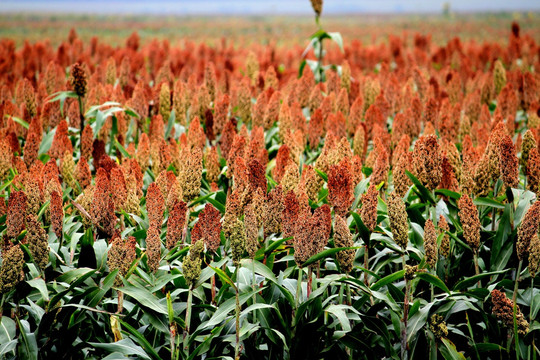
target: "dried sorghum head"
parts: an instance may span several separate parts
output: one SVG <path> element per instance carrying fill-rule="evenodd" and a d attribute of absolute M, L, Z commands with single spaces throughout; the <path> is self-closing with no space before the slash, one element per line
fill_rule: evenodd
<path fill-rule="evenodd" d="M 528 258 L 529 264 L 528 266 L 530 275 L 534 278 L 538 272 L 540 265 L 540 239 L 538 235 L 539 234 L 535 234 L 531 240 L 529 250 L 529 256 Z"/>
<path fill-rule="evenodd" d="M 184 229 L 186 225 L 187 211 L 187 204 L 182 201 L 177 201 L 169 212 L 169 216 L 167 222 L 167 234 L 166 238 L 167 242 L 167 248 L 171 249 L 179 243 L 181 242 Z"/>
<path fill-rule="evenodd" d="M 409 281 L 413 279 L 417 272 L 419 271 L 418 266 L 419 265 L 410 266 L 412 265 L 406 265 L 405 268 L 405 276 L 404 274 L 405 279 Z"/>
<path fill-rule="evenodd" d="M 230 237 L 232 233 L 234 225 L 236 221 L 242 214 L 243 206 L 242 204 L 244 195 L 239 189 L 234 189 L 227 198 L 226 203 L 226 208 L 222 225 L 225 237 Z"/>
<path fill-rule="evenodd" d="M 470 246 L 474 253 L 476 253 L 479 247 L 480 243 L 480 224 L 477 207 L 472 200 L 467 194 L 463 194 L 458 203 L 459 211 L 459 218 L 461 222 L 463 230 L 463 235 L 468 245 Z"/>
<path fill-rule="evenodd" d="M 16 238 L 21 232 L 25 228 L 24 219 L 25 215 L 27 212 L 27 198 L 23 191 L 14 191 L 10 195 L 8 203 L 8 211 L 6 219 L 6 235 L 10 238 Z"/>
<path fill-rule="evenodd" d="M 335 219 L 334 230 L 334 245 L 339 248 L 340 247 L 353 247 L 354 243 L 352 239 L 352 235 L 346 221 L 340 216 L 336 215 Z M 336 256 L 341 268 L 345 273 L 349 273 L 352 269 L 355 255 L 355 250 L 353 249 L 339 251 Z"/>
<path fill-rule="evenodd" d="M 331 210 L 328 204 L 324 204 L 318 208 L 314 211 L 312 219 L 313 243 L 313 254 L 316 254 L 324 250 L 328 242 L 330 236 L 332 224 Z"/>
<path fill-rule="evenodd" d="M 82 67 L 79 63 L 75 63 L 71 68 L 71 76 L 70 80 L 74 90 L 78 97 L 83 97 L 87 94 L 87 84 L 86 73 Z"/>
<path fill-rule="evenodd" d="M 0 293 L 3 294 L 7 292 L 17 285 L 24 277 L 23 269 L 24 261 L 24 256 L 23 252 L 18 244 L 13 246 L 12 246 L 2 254 L 2 265 L 0 268 Z"/>
<path fill-rule="evenodd" d="M 312 165 L 304 165 L 300 180 L 299 186 L 304 188 L 309 199 L 315 202 L 318 200 L 318 194 L 320 189 L 319 176 L 315 171 Z"/>
<path fill-rule="evenodd" d="M 63 218 L 64 214 L 63 209 L 62 195 L 56 191 L 51 192 L 50 208 L 51 220 L 51 224 L 52 228 L 58 239 L 62 239 L 63 222 Z"/>
<path fill-rule="evenodd" d="M 402 249 L 406 249 L 408 241 L 408 226 L 406 209 L 405 204 L 400 196 L 393 192 L 389 195 L 387 204 L 388 208 L 388 215 L 390 223 L 390 227 L 395 241 Z"/>
<path fill-rule="evenodd" d="M 377 225 L 377 218 L 378 192 L 375 185 L 371 184 L 366 193 L 362 195 L 362 207 L 360 213 L 362 221 L 367 228 L 371 231 L 373 231 Z"/>
<path fill-rule="evenodd" d="M 268 193 L 266 200 L 266 204 L 264 208 L 263 220 L 263 224 L 265 237 L 273 233 L 279 233 L 281 230 L 281 218 L 284 207 L 283 198 L 283 193 L 279 185 Z"/>
<path fill-rule="evenodd" d="M 338 164 L 331 167 L 328 176 L 328 199 L 333 208 L 335 213 L 343 217 L 345 217 L 351 206 L 354 199 L 352 178 L 348 162 L 344 159 Z"/>
<path fill-rule="evenodd" d="M 258 239 L 259 231 L 260 227 L 257 220 L 258 215 L 255 208 L 254 204 L 253 202 L 246 206 L 244 219 L 245 229 L 246 246 L 246 250 L 250 258 L 254 260 L 255 254 L 259 247 Z"/>
<path fill-rule="evenodd" d="M 443 215 L 440 215 L 438 223 L 438 226 L 441 233 L 444 233 L 439 249 L 439 253 L 446 258 L 448 258 L 450 251 L 450 238 L 448 234 L 445 233 L 449 230 L 449 226 L 446 220 Z"/>
<path fill-rule="evenodd" d="M 95 188 L 93 193 L 93 197 L 91 210 L 91 214 L 95 223 L 100 223 L 104 218 L 106 214 L 110 195 L 109 186 L 109 180 L 107 176 L 106 172 L 103 168 L 99 168 L 96 175 L 95 182 Z"/>
<path fill-rule="evenodd" d="M 527 176 L 527 188 L 532 191 L 536 193 L 539 189 L 540 179 L 540 155 L 536 147 L 531 150 L 529 156 L 526 172 Z"/>
<path fill-rule="evenodd" d="M 414 172 L 419 181 L 430 190 L 435 190 L 440 182 L 442 174 L 441 169 L 441 159 L 439 146 L 436 135 L 428 135 L 426 136 L 421 136 L 415 144 L 413 154 L 413 162 Z"/>
<path fill-rule="evenodd" d="M 179 176 L 182 180 L 183 186 L 182 190 L 183 190 L 184 201 L 188 202 L 194 199 L 199 196 L 200 192 L 200 188 L 202 176 L 202 171 L 203 167 L 202 160 L 202 152 L 199 148 L 194 148 L 187 156 L 186 161 L 182 168 L 179 172 Z"/>
<path fill-rule="evenodd" d="M 507 187 L 516 188 L 519 182 L 518 175 L 518 159 L 516 155 L 516 150 L 514 146 L 513 142 L 510 136 L 506 134 L 501 140 L 499 144 L 499 150 L 500 170 L 504 183 Z"/>
<path fill-rule="evenodd" d="M 284 205 L 281 219 L 282 229 L 282 233 L 284 238 L 293 237 L 297 221 L 299 214 L 299 202 L 297 197 L 292 190 L 287 192 L 284 199 Z"/>
<path fill-rule="evenodd" d="M 47 266 L 49 259 L 49 254 L 48 237 L 45 231 L 41 226 L 41 224 L 38 220 L 36 214 L 27 214 L 26 217 L 26 223 L 27 233 L 26 238 L 28 243 L 28 247 L 36 264 L 39 268 L 43 270 Z"/>
<path fill-rule="evenodd" d="M 76 166 L 75 173 L 77 180 L 82 189 L 84 189 L 88 187 L 91 183 L 91 171 L 87 161 L 83 156 L 79 161 Z"/>
<path fill-rule="evenodd" d="M 160 228 L 163 220 L 163 213 L 165 209 L 165 202 L 160 189 L 156 182 L 150 184 L 147 190 L 146 200 L 146 204 L 148 216 L 150 227 L 153 226 Z"/>
<path fill-rule="evenodd" d="M 519 260 L 524 260 L 527 256 L 529 252 L 530 243 L 534 236 L 538 233 L 540 224 L 540 201 L 536 201 L 527 211 L 518 230 L 518 238 L 516 246 L 517 253 Z"/>
<path fill-rule="evenodd" d="M 493 307 L 492 311 L 497 318 L 502 321 L 505 326 L 510 329 L 513 329 L 514 325 L 514 321 L 513 310 L 514 304 L 511 299 L 507 298 L 506 294 L 498 290 L 494 289 L 491 293 L 492 297 Z M 517 309 L 516 318 L 518 333 L 521 335 L 526 335 L 529 330 L 529 325 L 524 316 L 520 310 L 518 305 L 516 305 Z"/>
<path fill-rule="evenodd" d="M 161 257 L 161 247 L 160 228 L 152 224 L 148 229 L 147 233 L 146 244 L 147 263 L 151 272 L 156 272 L 158 268 Z"/>
<path fill-rule="evenodd" d="M 81 158 L 85 158 L 87 160 L 91 159 L 93 148 L 94 136 L 93 131 L 90 125 L 88 123 L 84 128 L 81 137 Z"/>
<path fill-rule="evenodd" d="M 206 204 L 204 209 L 199 215 L 199 222 L 201 225 L 201 229 L 204 240 L 207 250 L 215 252 L 219 246 L 221 242 L 220 234 L 221 232 L 221 225 L 220 221 L 221 217 L 221 213 L 213 206 L 209 204 Z"/>
<path fill-rule="evenodd" d="M 507 81 L 506 75 L 506 71 L 504 67 L 504 66 L 500 60 L 496 60 L 493 72 L 493 80 L 495 92 L 498 95 L 505 86 Z"/>
<path fill-rule="evenodd" d="M 122 278 L 125 277 L 128 272 L 131 265 L 136 257 L 136 253 L 135 249 L 136 245 L 136 239 L 132 236 L 124 240 L 120 236 L 116 236 L 112 241 L 111 247 L 108 252 L 108 256 L 107 263 L 111 272 L 117 269 L 120 269 L 115 279 L 115 286 L 119 286 L 122 285 Z"/>
<path fill-rule="evenodd" d="M 424 246 L 426 263 L 432 268 L 434 268 L 437 262 L 438 257 L 437 240 L 437 234 L 433 222 L 429 219 L 425 222 L 424 233 Z"/>

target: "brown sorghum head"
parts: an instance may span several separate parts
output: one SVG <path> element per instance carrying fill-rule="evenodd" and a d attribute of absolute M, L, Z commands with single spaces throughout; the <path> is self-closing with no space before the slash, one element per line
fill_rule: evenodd
<path fill-rule="evenodd" d="M 336 215 L 335 219 L 334 230 L 334 245 L 339 248 L 340 247 L 353 247 L 354 243 L 352 239 L 352 235 L 346 221 L 340 215 Z M 341 268 L 345 273 L 349 273 L 352 269 L 355 255 L 355 250 L 353 249 L 339 251 L 336 256 Z"/>
<path fill-rule="evenodd" d="M 125 210 L 125 205 L 127 197 L 127 187 L 125 179 L 124 172 L 119 168 L 114 168 L 111 170 L 110 177 L 111 193 L 114 194 L 113 199 L 115 206 L 116 211 Z"/>
<path fill-rule="evenodd" d="M 194 148 L 187 156 L 186 161 L 180 172 L 179 170 L 179 176 L 183 182 L 183 191 L 184 201 L 188 202 L 196 198 L 200 193 L 200 187 L 201 183 L 203 166 L 202 161 L 202 151 L 198 148 Z"/>
<path fill-rule="evenodd" d="M 91 214 L 95 223 L 100 223 L 104 218 L 107 211 L 108 204 L 109 198 L 109 180 L 107 176 L 106 172 L 103 168 L 99 168 L 96 175 L 95 182 L 95 188 L 93 193 L 93 197 L 91 210 Z"/>
<path fill-rule="evenodd" d="M 426 263 L 433 269 L 437 262 L 438 257 L 437 240 L 437 235 L 434 224 L 433 224 L 432 220 L 428 219 L 425 224 L 424 231 L 424 246 Z"/>
<path fill-rule="evenodd" d="M 496 289 L 491 292 L 492 297 L 493 307 L 492 312 L 498 319 L 502 321 L 505 326 L 510 329 L 513 329 L 514 325 L 514 321 L 513 310 L 514 304 L 511 299 L 507 298 L 506 294 Z M 529 325 L 524 316 L 520 310 L 518 305 L 516 305 L 517 309 L 516 318 L 518 333 L 521 335 L 526 335 L 529 330 Z"/>
<path fill-rule="evenodd" d="M 331 167 L 328 176 L 328 199 L 333 208 L 335 213 L 343 217 L 345 217 L 351 206 L 354 199 L 352 177 L 347 159 L 344 159 L 338 164 Z"/>
<path fill-rule="evenodd" d="M 75 173 L 78 182 L 81 187 L 81 189 L 85 189 L 87 187 L 91 184 L 91 171 L 87 161 L 86 158 L 83 157 L 82 156 L 76 166 Z"/>
<path fill-rule="evenodd" d="M 160 189 L 156 182 L 150 184 L 147 190 L 146 199 L 146 204 L 148 216 L 150 227 L 154 226 L 160 228 L 163 220 L 163 213 L 165 209 L 165 203 Z"/>
<path fill-rule="evenodd" d="M 17 285 L 24 277 L 23 269 L 24 261 L 24 255 L 22 250 L 19 244 L 12 246 L 2 254 L 2 265 L 0 268 L 0 293 L 3 294 L 7 292 Z"/>
<path fill-rule="evenodd" d="M 266 194 L 267 187 L 266 174 L 265 169 L 257 159 L 253 159 L 247 164 L 249 181 L 251 191 L 255 191 L 257 189 L 261 189 Z"/>
<path fill-rule="evenodd" d="M 255 254 L 259 247 L 258 238 L 260 226 L 257 220 L 258 214 L 253 202 L 252 202 L 246 207 L 244 219 L 245 229 L 246 246 L 246 250 L 250 258 L 254 260 Z"/>
<path fill-rule="evenodd" d="M 83 97 L 87 94 L 87 84 L 86 73 L 82 67 L 79 63 L 75 63 L 71 68 L 71 76 L 70 80 L 74 90 L 78 97 Z"/>
<path fill-rule="evenodd" d="M 147 231 L 146 246 L 147 261 L 150 271 L 155 273 L 157 271 L 161 257 L 161 244 L 160 231 L 159 227 L 155 225 L 151 225 Z"/>
<path fill-rule="evenodd" d="M 540 264 L 540 238 L 536 232 L 531 240 L 529 250 L 529 256 L 528 258 L 529 264 L 528 266 L 530 275 L 534 278 L 538 272 Z"/>
<path fill-rule="evenodd" d="M 273 189 L 269 192 L 266 198 L 266 206 L 264 207 L 263 222 L 264 231 L 265 237 L 273 233 L 279 233 L 281 230 L 281 219 L 284 208 L 283 192 L 282 191 L 281 186 L 278 185 Z"/>
<path fill-rule="evenodd" d="M 8 205 L 8 211 L 6 219 L 6 234 L 8 238 L 16 238 L 21 232 L 25 227 L 24 218 L 27 211 L 27 198 L 23 191 L 15 191 L 10 194 Z"/>
<path fill-rule="evenodd" d="M 388 208 L 388 215 L 390 223 L 390 227 L 395 241 L 402 249 L 406 249 L 408 241 L 408 226 L 406 209 L 405 204 L 402 198 L 394 192 L 389 195 L 387 204 Z"/>
<path fill-rule="evenodd" d="M 366 193 L 362 195 L 362 208 L 360 209 L 360 213 L 362 221 L 367 228 L 371 231 L 373 231 L 377 225 L 377 218 L 378 192 L 375 185 L 371 184 L 368 189 Z"/>
<path fill-rule="evenodd" d="M 539 189 L 540 179 L 540 155 L 537 147 L 532 148 L 530 152 L 526 170 L 527 180 L 527 188 L 532 191 L 536 193 Z"/>
<path fill-rule="evenodd" d="M 217 183 L 221 170 L 220 161 L 219 163 L 219 158 L 216 147 L 213 146 L 208 148 L 205 154 L 204 159 L 205 166 L 207 170 L 206 174 L 206 178 L 209 183 L 213 182 Z"/>
<path fill-rule="evenodd" d="M 43 197 L 38 181 L 32 176 L 27 176 L 25 183 L 25 192 L 27 199 L 27 214 L 38 214 L 40 208 L 43 201 Z"/>
<path fill-rule="evenodd" d="M 64 214 L 63 209 L 63 204 L 62 197 L 59 192 L 55 191 L 51 192 L 50 208 L 51 220 L 51 224 L 52 228 L 58 239 L 62 239 L 63 222 L 63 218 Z"/>
<path fill-rule="evenodd" d="M 39 268 L 43 270 L 47 266 L 49 259 L 49 254 L 48 237 L 45 231 L 41 226 L 41 224 L 38 220 L 36 214 L 26 214 L 26 221 L 28 249 L 29 249 L 36 264 Z"/>
<path fill-rule="evenodd" d="M 461 222 L 463 230 L 463 235 L 468 245 L 470 246 L 474 253 L 476 253 L 479 247 L 480 243 L 480 223 L 477 208 L 472 199 L 467 194 L 463 194 L 460 199 L 458 203 L 459 211 L 459 218 Z"/>
<path fill-rule="evenodd" d="M 440 215 L 438 223 L 438 226 L 441 233 L 444 233 L 439 249 L 439 253 L 446 258 L 448 258 L 450 251 L 450 238 L 448 234 L 445 233 L 449 230 L 449 226 L 446 220 L 443 215 Z"/>
<path fill-rule="evenodd" d="M 536 201 L 527 211 L 518 230 L 518 238 L 516 246 L 517 253 L 519 260 L 524 260 L 527 256 L 529 252 L 530 243 L 534 236 L 538 233 L 539 229 L 540 221 L 540 201 Z"/>
<path fill-rule="evenodd" d="M 495 92 L 498 95 L 505 86 L 507 82 L 506 73 L 506 71 L 503 64 L 502 64 L 501 60 L 497 60 L 494 67 L 493 74 L 493 80 Z"/>
<path fill-rule="evenodd" d="M 312 214 L 308 212 L 302 212 L 298 217 L 294 224 L 294 237 L 293 241 L 294 249 L 294 258 L 298 266 L 301 267 L 303 263 L 307 260 L 313 255 L 312 230 L 313 223 L 312 220 Z"/>
<path fill-rule="evenodd" d="M 324 204 L 315 210 L 312 218 L 313 244 L 313 255 L 323 251 L 328 242 L 330 236 L 332 224 L 331 210 L 328 204 Z"/>
<path fill-rule="evenodd" d="M 182 201 L 177 201 L 169 212 L 169 216 L 167 222 L 167 227 L 166 244 L 168 249 L 171 249 L 175 246 L 180 243 L 186 223 L 187 213 L 187 204 Z"/>
<path fill-rule="evenodd" d="M 220 234 L 221 232 L 221 225 L 220 221 L 221 217 L 221 213 L 211 204 L 206 204 L 204 209 L 199 215 L 199 222 L 201 226 L 202 235 L 207 249 L 215 253 L 221 242 Z"/>
<path fill-rule="evenodd" d="M 386 146 L 376 137 L 374 151 L 373 155 L 375 156 L 375 162 L 373 166 L 373 171 L 371 175 L 370 183 L 377 185 L 384 181 L 383 187 L 386 188 L 388 185 L 388 173 L 390 168 L 389 157 L 388 151 Z"/>
<path fill-rule="evenodd" d="M 300 210 L 299 202 L 297 197 L 294 192 L 291 190 L 286 193 L 284 200 L 284 205 L 281 219 L 282 229 L 282 233 L 284 238 L 293 237 L 294 235 L 296 225 Z"/>
<path fill-rule="evenodd" d="M 120 236 L 116 236 L 112 241 L 111 247 L 108 252 L 108 256 L 107 263 L 111 272 L 118 269 L 119 271 L 115 279 L 115 286 L 122 286 L 122 279 L 128 272 L 131 265 L 136 257 L 136 253 L 135 249 L 136 245 L 136 239 L 132 236 L 124 240 Z"/>
<path fill-rule="evenodd" d="M 309 199 L 315 202 L 318 200 L 318 195 L 320 188 L 319 175 L 315 171 L 312 165 L 304 165 L 301 176 L 299 186 L 304 188 Z"/>
<path fill-rule="evenodd" d="M 413 279 L 417 272 L 419 271 L 418 266 L 419 265 L 410 266 L 412 265 L 405 265 L 405 276 L 404 274 L 405 279 L 409 281 Z"/>
<path fill-rule="evenodd" d="M 430 190 L 435 190 L 440 182 L 442 174 L 441 169 L 441 159 L 439 146 L 436 135 L 426 135 L 419 138 L 415 144 L 413 154 L 413 165 L 415 174 L 419 181 Z"/>
<path fill-rule="evenodd" d="M 518 175 L 518 159 L 516 155 L 516 150 L 512 140 L 509 135 L 505 135 L 501 140 L 499 144 L 499 158 L 500 170 L 504 183 L 507 187 L 516 188 L 519 182 Z"/>

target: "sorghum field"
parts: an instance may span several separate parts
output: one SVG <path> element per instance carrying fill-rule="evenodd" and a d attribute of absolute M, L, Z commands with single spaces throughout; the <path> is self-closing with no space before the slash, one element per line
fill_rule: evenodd
<path fill-rule="evenodd" d="M 289 39 L 285 29 L 272 41 L 257 41 L 269 35 L 264 26 L 256 27 L 250 43 L 250 30 L 233 40 L 199 29 L 195 40 L 142 37 L 136 32 L 119 35 L 116 28 L 101 29 L 109 35 L 84 38 L 75 29 L 35 38 L 45 21 L 22 25 L 35 31 L 5 30 L 12 20 L 3 17 L 0 44 L 0 257 L 0 358 L 11 359 L 428 359 L 535 359 L 539 358 L 540 262 L 540 201 L 536 200 L 540 182 L 540 50 L 538 21 L 523 19 L 524 26 L 503 17 L 484 21 L 443 19 L 406 29 L 401 22 L 387 23 L 391 32 L 382 38 L 379 25 L 320 19 L 321 2 L 312 1 L 316 17 L 287 27 L 295 30 Z M 463 37 L 454 37 L 447 29 L 463 29 Z M 346 36 L 331 28 L 341 26 Z"/>

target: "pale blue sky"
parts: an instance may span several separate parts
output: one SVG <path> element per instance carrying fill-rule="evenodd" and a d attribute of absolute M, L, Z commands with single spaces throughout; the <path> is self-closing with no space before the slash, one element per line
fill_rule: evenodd
<path fill-rule="evenodd" d="M 150 1 L 132 0 L 0 0 L 0 13 L 15 12 L 31 12 L 89 13 L 98 14 L 103 13 L 173 15 L 212 15 L 216 14 L 239 15 L 271 15 L 290 14 L 294 15 L 311 14 L 311 10 L 309 0 L 156 0 Z M 442 8 L 443 0 L 407 0 L 403 1 L 393 0 L 325 0 L 324 5 L 324 14 L 375 13 L 439 13 Z M 514 11 L 540 11 L 540 0 L 450 0 L 452 11 L 463 12 L 485 12 Z"/>

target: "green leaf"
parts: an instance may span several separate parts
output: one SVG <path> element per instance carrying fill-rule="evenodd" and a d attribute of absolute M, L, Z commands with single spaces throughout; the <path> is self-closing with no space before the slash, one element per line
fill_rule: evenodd
<path fill-rule="evenodd" d="M 225 205 L 220 202 L 217 200 L 211 197 L 208 197 L 207 200 L 210 203 L 218 210 L 223 214 L 225 214 Z"/>
<path fill-rule="evenodd" d="M 25 128 L 25 129 L 29 129 L 29 124 L 25 121 L 17 117 L 11 115 L 7 115 L 7 114 L 3 117 L 10 118 L 15 122 L 19 124 Z"/>
<path fill-rule="evenodd" d="M 236 297 L 231 297 L 220 305 L 213 315 L 210 320 L 206 323 L 200 324 L 203 329 L 216 326 L 226 319 L 228 314 L 235 309 L 236 303 Z M 257 289 L 251 291 L 247 293 L 242 294 L 239 296 L 239 300 L 240 306 L 242 305 L 255 294 L 263 289 Z"/>
<path fill-rule="evenodd" d="M 486 206 L 500 209 L 504 209 L 505 205 L 502 203 L 492 198 L 480 197 L 476 197 L 473 202 L 477 206 Z"/>
<path fill-rule="evenodd" d="M 343 247 L 339 248 L 333 248 L 325 250 L 321 252 L 310 257 L 306 262 L 302 264 L 302 267 L 306 267 L 320 260 L 330 256 L 340 251 L 344 250 L 357 249 L 362 248 L 360 247 Z"/>
<path fill-rule="evenodd" d="M 40 278 L 36 278 L 28 281 L 27 282 L 30 286 L 36 289 L 41 293 L 43 300 L 48 301 L 49 301 L 49 295 L 48 290 L 46 284 L 44 280 Z"/>
<path fill-rule="evenodd" d="M 344 52 L 343 40 L 341 34 L 338 32 L 329 32 L 327 33 L 331 40 L 333 41 L 338 45 L 342 53 Z"/>
<path fill-rule="evenodd" d="M 444 291 L 449 294 L 450 294 L 450 290 L 448 288 L 440 278 L 429 273 L 417 273 L 416 277 L 424 280 L 430 283 Z"/>
<path fill-rule="evenodd" d="M 170 114 L 168 121 L 166 130 L 165 135 L 165 139 L 168 139 L 170 135 L 172 129 L 175 122 L 176 116 L 175 118 L 175 113 L 174 109 L 173 109 Z"/>
<path fill-rule="evenodd" d="M 124 355 L 136 355 L 140 358 L 149 360 L 151 359 L 144 351 L 141 347 L 135 344 L 132 340 L 128 338 L 129 339 L 123 339 L 113 343 L 107 343 L 89 342 L 89 344 L 97 348 L 100 348 L 110 352 L 118 352 Z"/>
<path fill-rule="evenodd" d="M 46 154 L 50 149 L 52 145 L 52 142 L 54 138 L 56 132 L 56 128 L 53 129 L 43 136 L 38 152 L 38 156 L 42 154 Z"/>
<path fill-rule="evenodd" d="M 441 340 L 445 346 L 441 347 L 440 346 L 440 351 L 443 356 L 446 360 L 464 360 L 466 359 L 464 355 L 460 352 L 458 352 L 454 344 L 449 340 L 445 338 L 442 338 Z"/>
<path fill-rule="evenodd" d="M 458 291 L 466 289 L 478 282 L 480 280 L 484 278 L 503 273 L 507 272 L 507 270 L 499 270 L 501 271 L 497 271 L 482 273 L 462 280 L 455 285 L 453 289 L 454 291 Z"/>
<path fill-rule="evenodd" d="M 317 174 L 326 182 L 328 182 L 328 178 L 327 174 L 317 169 L 314 169 Z"/>
<path fill-rule="evenodd" d="M 343 331 L 347 332 L 351 331 L 351 327 L 350 322 L 345 311 L 345 309 L 349 309 L 352 307 L 345 305 L 338 305 L 332 304 L 325 309 L 325 311 L 335 316 L 339 322 L 341 326 Z"/>
<path fill-rule="evenodd" d="M 395 281 L 404 277 L 405 273 L 405 270 L 400 270 L 383 278 L 379 280 L 371 286 L 371 291 L 376 291 L 382 287 Z"/>
<path fill-rule="evenodd" d="M 215 267 L 213 267 L 209 265 L 209 267 L 213 269 L 222 281 L 223 282 L 228 284 L 234 289 L 236 289 L 236 286 L 232 280 L 224 271 L 219 268 Z"/>
<path fill-rule="evenodd" d="M 121 330 L 124 334 L 132 335 L 143 349 L 155 359 L 161 359 L 161 358 L 156 351 L 144 336 L 138 331 L 127 323 L 119 319 L 119 321 L 123 328 L 127 329 L 127 331 Z"/>
<path fill-rule="evenodd" d="M 158 298 L 143 287 L 133 285 L 125 281 L 124 282 L 124 287 L 116 289 L 123 292 L 134 299 L 140 304 L 157 312 L 161 314 L 167 315 L 168 313 L 166 305 L 164 303 L 160 302 Z"/>
<path fill-rule="evenodd" d="M 117 138 L 114 138 L 113 142 L 114 146 L 118 149 L 123 156 L 127 158 L 131 158 L 131 156 L 127 151 L 123 145 L 118 142 Z"/>
<path fill-rule="evenodd" d="M 432 205 L 436 205 L 436 203 L 432 193 L 426 188 L 422 185 L 422 184 L 413 174 L 406 170 L 406 175 L 408 176 L 415 186 L 415 190 L 420 197 L 424 202 L 428 202 Z"/>
<path fill-rule="evenodd" d="M 32 360 L 37 360 L 38 356 L 38 349 L 35 334 L 30 332 L 30 324 L 25 320 L 21 320 L 20 321 L 18 317 L 16 318 L 20 333 L 18 353 L 20 358 Z"/>
<path fill-rule="evenodd" d="M 0 317 L 0 355 L 8 353 L 14 350 L 16 345 L 18 341 L 16 338 L 16 326 L 15 322 L 7 316 Z"/>

